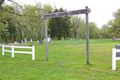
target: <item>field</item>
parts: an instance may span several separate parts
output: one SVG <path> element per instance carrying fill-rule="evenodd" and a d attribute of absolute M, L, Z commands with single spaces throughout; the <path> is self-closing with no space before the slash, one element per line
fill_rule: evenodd
<path fill-rule="evenodd" d="M 0 59 L 0 80 L 114 80 L 119 80 L 120 78 L 119 73 L 120 75 L 120 61 L 117 61 L 117 69 L 114 71 L 111 70 L 112 66 L 112 48 L 116 47 L 115 46 L 115 44 L 120 44 L 120 41 L 104 40 L 92 40 L 92 38 L 89 42 L 90 52 L 90 63 L 88 66 L 86 63 L 86 40 L 75 40 L 53 41 L 50 43 L 48 43 L 48 56 L 49 60 L 47 61 L 46 61 L 45 42 L 42 44 L 37 43 L 39 42 L 27 43 L 27 45 L 35 45 L 35 58 L 34 62 L 32 59 L 32 55 L 30 54 L 18 54 L 16 53 L 14 58 L 11 58 L 11 53 L 5 52 L 5 54 L 6 55 L 2 56 L 2 48 L 0 48 L 0 54 L 1 52 Z M 73 43 L 77 43 L 77 45 L 72 45 Z M 30 50 L 26 49 L 24 49 L 28 51 Z"/>

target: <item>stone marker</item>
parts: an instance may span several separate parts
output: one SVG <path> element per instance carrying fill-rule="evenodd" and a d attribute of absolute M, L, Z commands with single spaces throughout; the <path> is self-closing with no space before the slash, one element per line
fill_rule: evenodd
<path fill-rule="evenodd" d="M 14 41 L 14 44 L 17 44 L 17 41 Z"/>
<path fill-rule="evenodd" d="M 1 43 L 4 44 L 4 42 Z"/>
<path fill-rule="evenodd" d="M 77 45 L 77 43 L 73 43 L 73 45 Z"/>
<path fill-rule="evenodd" d="M 43 41 L 41 40 L 40 39 L 39 44 L 43 44 Z"/>
<path fill-rule="evenodd" d="M 7 42 L 11 44 L 12 42 L 12 40 L 10 40 Z"/>
<path fill-rule="evenodd" d="M 32 38 L 31 41 L 32 43 Z"/>
<path fill-rule="evenodd" d="M 22 40 L 19 40 L 19 44 L 22 44 Z"/>

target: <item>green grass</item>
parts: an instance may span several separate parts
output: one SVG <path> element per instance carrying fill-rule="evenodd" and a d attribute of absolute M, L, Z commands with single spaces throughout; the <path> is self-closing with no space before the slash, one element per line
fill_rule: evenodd
<path fill-rule="evenodd" d="M 32 55 L 28 54 L 19 54 L 15 53 L 15 57 L 13 58 L 11 58 L 11 53 L 5 52 L 5 54 L 6 55 L 2 56 L 2 48 L 0 48 L 1 55 L 0 56 L 0 80 L 114 80 L 119 80 L 120 78 L 119 74 L 120 72 L 120 61 L 117 61 L 117 69 L 114 71 L 111 70 L 112 66 L 112 48 L 116 47 L 115 46 L 115 44 L 120 44 L 120 41 L 102 40 L 90 40 L 89 46 L 90 58 L 90 63 L 88 66 L 86 63 L 86 40 L 66 40 L 64 41 L 53 41 L 50 43 L 48 43 L 48 47 L 49 61 L 46 61 L 45 42 L 43 44 L 35 43 L 27 43 L 27 45 L 35 45 L 35 61 L 32 60 Z M 72 45 L 73 43 L 77 43 L 77 45 Z M 25 50 L 29 51 L 28 49 Z"/>

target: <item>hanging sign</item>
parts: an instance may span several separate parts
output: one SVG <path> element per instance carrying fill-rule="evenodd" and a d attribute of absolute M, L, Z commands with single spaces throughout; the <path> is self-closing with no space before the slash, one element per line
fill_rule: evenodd
<path fill-rule="evenodd" d="M 60 12 L 48 14 L 43 15 L 42 19 L 43 18 L 48 18 L 61 17 L 72 15 L 84 14 L 89 13 L 90 13 L 90 9 L 81 9 L 83 10 L 78 10 L 65 12 Z"/>

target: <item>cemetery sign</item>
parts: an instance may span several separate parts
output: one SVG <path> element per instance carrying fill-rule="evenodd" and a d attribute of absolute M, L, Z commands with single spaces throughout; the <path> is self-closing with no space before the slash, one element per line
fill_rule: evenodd
<path fill-rule="evenodd" d="M 60 12 L 48 14 L 43 15 L 42 19 L 43 18 L 48 18 L 61 17 L 72 15 L 76 15 L 81 14 L 90 13 L 90 9 L 81 9 L 83 10 L 78 10 L 65 12 Z"/>
<path fill-rule="evenodd" d="M 43 15 L 42 18 L 45 19 L 45 31 L 46 45 L 46 60 L 48 60 L 48 39 L 47 35 L 48 37 L 48 33 L 47 30 L 48 32 L 47 27 L 47 18 L 50 18 L 61 17 L 73 15 L 84 14 L 86 14 L 86 45 L 87 59 L 87 64 L 89 64 L 89 31 L 88 18 L 88 12 L 89 14 L 91 10 L 86 6 L 85 9 L 78 10 L 63 12 L 59 12 L 48 14 Z"/>

